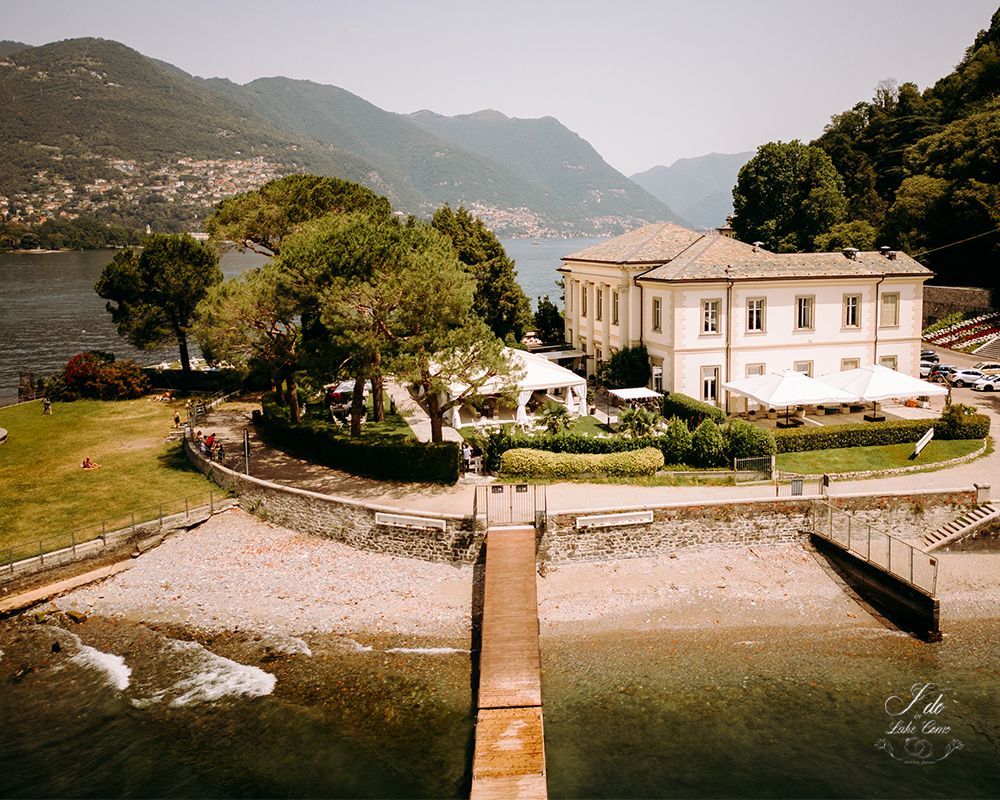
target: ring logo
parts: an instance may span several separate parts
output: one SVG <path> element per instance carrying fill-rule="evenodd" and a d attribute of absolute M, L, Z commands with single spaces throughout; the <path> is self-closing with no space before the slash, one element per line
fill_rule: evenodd
<path fill-rule="evenodd" d="M 925 766 L 939 762 L 964 746 L 960 740 L 952 736 L 952 727 L 946 721 L 947 696 L 951 690 L 942 689 L 931 683 L 917 683 L 911 687 L 908 696 L 892 695 L 886 699 L 884 706 L 888 720 L 883 737 L 874 744 L 876 748 L 884 751 L 892 758 L 903 763 Z"/>

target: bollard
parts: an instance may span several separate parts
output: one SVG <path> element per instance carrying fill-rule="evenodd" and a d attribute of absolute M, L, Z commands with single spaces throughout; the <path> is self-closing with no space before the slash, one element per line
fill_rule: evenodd
<path fill-rule="evenodd" d="M 75 532 L 71 532 L 71 546 L 72 552 L 74 559 L 76 556 L 76 545 Z"/>
<path fill-rule="evenodd" d="M 158 505 L 159 519 L 159 525 L 162 529 L 163 521 L 163 512 L 162 503 Z"/>
<path fill-rule="evenodd" d="M 133 535 L 134 535 L 136 531 L 135 514 L 134 510 L 131 514 L 131 526 Z"/>
<path fill-rule="evenodd" d="M 189 502 L 188 497 L 185 497 L 185 518 L 188 519 L 189 517 Z"/>
<path fill-rule="evenodd" d="M 213 492 L 209 492 L 210 502 L 210 513 L 214 515 L 214 496 Z"/>
<path fill-rule="evenodd" d="M 38 557 L 40 561 L 40 564 L 44 565 L 44 556 L 42 542 L 40 539 L 38 542 Z"/>

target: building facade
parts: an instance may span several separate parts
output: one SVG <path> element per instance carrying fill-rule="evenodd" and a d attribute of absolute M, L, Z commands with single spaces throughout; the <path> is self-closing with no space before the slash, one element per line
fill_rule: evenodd
<path fill-rule="evenodd" d="M 696 232 L 671 223 L 649 225 L 563 258 L 566 340 L 587 355 L 588 374 L 618 349 L 645 343 L 653 370 L 653 388 L 681 393 L 737 411 L 744 399 L 726 396 L 722 383 L 746 376 L 793 369 L 817 376 L 875 363 L 917 376 L 920 361 L 923 283 L 934 274 L 908 256 L 893 251 L 796 254 L 775 254 L 716 232 Z"/>

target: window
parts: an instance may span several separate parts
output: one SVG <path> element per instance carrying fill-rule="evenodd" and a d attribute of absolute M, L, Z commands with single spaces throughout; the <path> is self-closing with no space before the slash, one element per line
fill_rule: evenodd
<path fill-rule="evenodd" d="M 581 298 L 580 317 L 587 317 L 588 305 L 588 286 L 585 284 L 581 284 Z"/>
<path fill-rule="evenodd" d="M 860 327 L 860 295 L 852 294 L 843 296 L 843 327 L 848 328 L 856 328 Z"/>
<path fill-rule="evenodd" d="M 599 346 L 595 346 L 595 359 L 597 363 L 601 363 L 603 360 L 603 349 Z"/>
<path fill-rule="evenodd" d="M 571 328 L 569 328 L 566 335 L 567 337 L 567 341 L 572 347 L 573 339 L 573 332 Z"/>
<path fill-rule="evenodd" d="M 706 300 L 702 302 L 702 333 L 707 334 L 714 334 L 719 333 L 719 313 L 721 300 Z"/>
<path fill-rule="evenodd" d="M 765 328 L 765 322 L 764 318 L 765 312 L 765 298 L 752 298 L 747 300 L 747 324 L 746 328 L 747 332 L 764 332 Z"/>
<path fill-rule="evenodd" d="M 702 395 L 701 399 L 706 402 L 716 403 L 718 399 L 718 390 L 720 367 L 718 366 L 702 367 L 701 373 Z"/>
<path fill-rule="evenodd" d="M 620 296 L 618 291 L 612 291 L 612 325 L 619 325 L 619 318 Z"/>
<path fill-rule="evenodd" d="M 884 356 L 879 358 L 879 365 L 894 370 L 898 369 L 898 357 L 894 355 Z"/>
<path fill-rule="evenodd" d="M 796 329 L 801 330 L 811 330 L 814 326 L 813 314 L 814 310 L 814 297 L 810 296 L 801 296 L 796 298 Z"/>
<path fill-rule="evenodd" d="M 881 299 L 881 318 L 880 323 L 882 327 L 894 327 L 899 325 L 899 293 L 883 293 Z"/>
<path fill-rule="evenodd" d="M 746 364 L 745 371 L 746 377 L 765 375 L 765 363 L 756 363 L 754 364 Z"/>
<path fill-rule="evenodd" d="M 796 361 L 793 365 L 793 371 L 800 372 L 812 377 L 813 371 L 813 361 Z"/>
<path fill-rule="evenodd" d="M 860 359 L 853 358 L 851 359 L 842 359 L 840 366 L 841 371 L 846 371 L 860 368 Z"/>
<path fill-rule="evenodd" d="M 662 366 L 653 365 L 652 368 L 652 375 L 653 391 L 663 392 L 663 373 Z"/>
<path fill-rule="evenodd" d="M 596 308 L 595 315 L 597 321 L 602 321 L 603 317 L 603 289 L 599 287 L 596 290 L 596 300 L 595 304 Z"/>
<path fill-rule="evenodd" d="M 661 300 L 658 298 L 653 298 L 652 303 L 652 331 L 661 331 Z"/>

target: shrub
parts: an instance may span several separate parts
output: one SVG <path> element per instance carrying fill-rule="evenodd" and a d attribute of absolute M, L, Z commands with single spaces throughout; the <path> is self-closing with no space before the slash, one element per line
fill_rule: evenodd
<path fill-rule="evenodd" d="M 59 394 L 61 400 L 72 400 L 83 398 L 109 400 L 136 399 L 150 390 L 150 383 L 137 363 L 131 360 L 117 362 L 113 354 L 96 351 L 88 351 L 77 355 L 70 359 L 64 367 Z"/>
<path fill-rule="evenodd" d="M 601 375 L 603 384 L 609 388 L 621 388 L 640 387 L 648 385 L 651 377 L 651 369 L 648 353 L 644 343 L 631 347 L 626 347 L 612 354 L 608 361 L 601 366 L 606 366 Z"/>
<path fill-rule="evenodd" d="M 602 454 L 559 453 L 523 448 L 517 448 L 506 451 L 502 457 L 502 474 L 510 476 L 553 479 L 592 475 L 620 477 L 651 476 L 664 465 L 663 453 L 659 449 L 648 447 L 633 451 Z"/>
<path fill-rule="evenodd" d="M 307 417 L 299 425 L 288 421 L 283 410 L 272 401 L 263 401 L 260 432 L 268 442 L 293 454 L 317 463 L 354 474 L 384 480 L 444 483 L 454 483 L 458 480 L 460 464 L 460 445 L 454 442 L 427 443 L 404 440 L 397 442 L 369 442 L 347 439 L 329 421 Z"/>
<path fill-rule="evenodd" d="M 901 420 L 876 423 L 860 423 L 821 427 L 778 430 L 774 435 L 778 453 L 865 446 L 880 446 L 916 442 L 933 426 L 936 438 L 944 440 L 967 439 L 983 439 L 989 434 L 990 420 L 984 415 L 974 413 L 960 412 L 950 415 L 946 412 L 939 420 Z"/>
<path fill-rule="evenodd" d="M 691 429 L 696 428 L 704 419 L 710 419 L 720 425 L 725 421 L 726 415 L 720 408 L 679 393 L 670 393 L 663 399 L 662 408 L 662 413 L 665 418 L 677 417 L 685 421 Z"/>
<path fill-rule="evenodd" d="M 943 439 L 977 439 L 984 438 L 989 433 L 990 421 L 987 416 L 976 413 L 976 407 L 964 404 L 952 404 L 946 407 L 940 418 L 935 424 L 935 437 Z"/>
<path fill-rule="evenodd" d="M 664 455 L 665 463 L 672 465 L 686 464 L 690 456 L 692 436 L 687 424 L 679 418 L 674 417 L 668 423 L 666 432 L 662 438 L 661 449 Z"/>
<path fill-rule="evenodd" d="M 724 466 L 726 459 L 726 450 L 724 438 L 718 425 L 711 419 L 704 419 L 693 433 L 691 444 L 691 458 L 697 466 L 706 467 Z"/>
<path fill-rule="evenodd" d="M 768 431 L 743 420 L 735 419 L 730 421 L 723 430 L 725 445 L 726 456 L 729 462 L 736 458 L 757 457 L 774 455 L 776 451 L 774 436 Z"/>
<path fill-rule="evenodd" d="M 567 428 L 571 421 L 570 414 L 564 405 L 560 404 L 550 404 L 541 412 L 541 418 L 544 426 L 549 433 L 556 434 Z"/>

